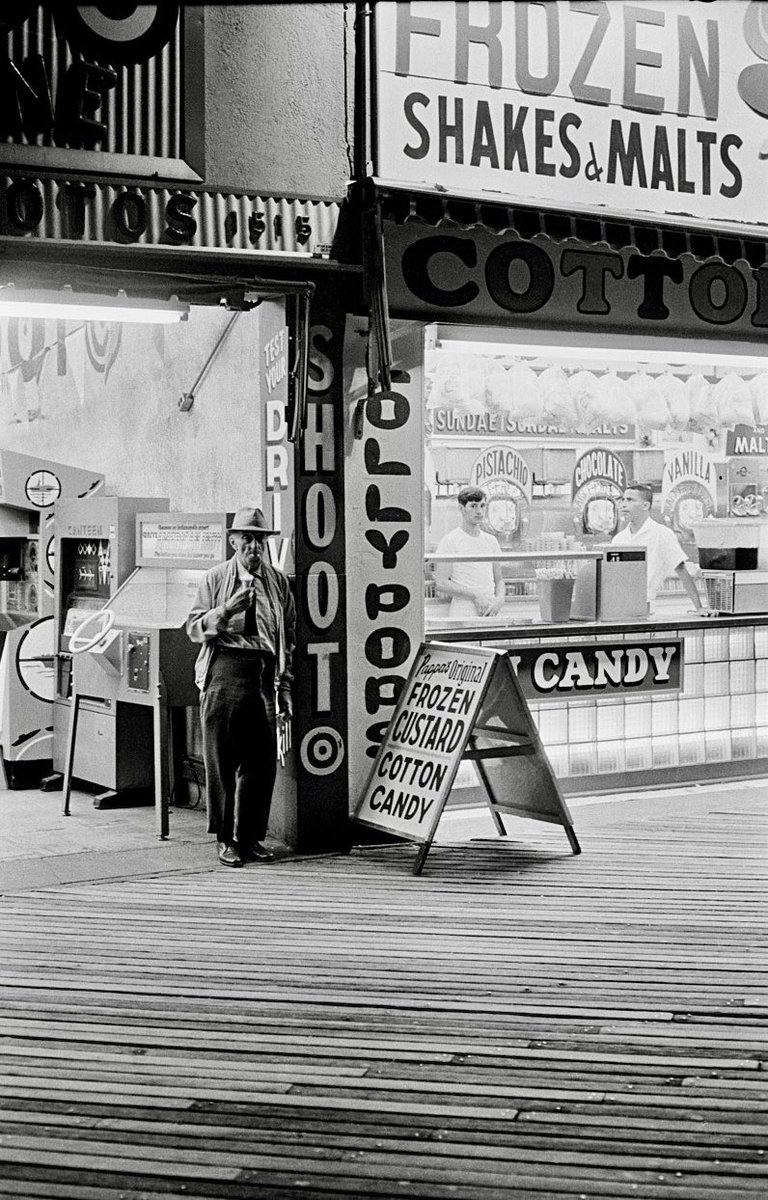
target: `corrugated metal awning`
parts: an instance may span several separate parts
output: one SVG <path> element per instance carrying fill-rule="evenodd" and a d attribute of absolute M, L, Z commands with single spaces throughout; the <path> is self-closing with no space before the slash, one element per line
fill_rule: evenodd
<path fill-rule="evenodd" d="M 249 253 L 287 260 L 339 257 L 337 243 L 342 205 L 339 201 L 186 187 L 159 187 L 144 183 L 122 184 L 78 178 L 72 180 L 11 173 L 0 178 L 4 210 L 0 233 L 19 240 L 98 245 L 172 246 L 225 253 Z"/>
<path fill-rule="evenodd" d="M 543 235 L 557 242 L 572 239 L 588 244 L 604 244 L 614 249 L 633 248 L 643 255 L 661 251 L 672 259 L 687 254 L 699 260 L 719 258 L 728 263 L 744 260 L 754 269 L 768 263 L 768 241 L 648 222 L 630 221 L 608 215 L 583 215 L 445 195 L 432 191 L 421 191 L 397 187 L 374 180 L 383 218 L 399 223 L 417 222 L 437 227 L 451 227 L 465 230 L 480 226 L 499 235 L 513 231 L 524 240 Z"/>

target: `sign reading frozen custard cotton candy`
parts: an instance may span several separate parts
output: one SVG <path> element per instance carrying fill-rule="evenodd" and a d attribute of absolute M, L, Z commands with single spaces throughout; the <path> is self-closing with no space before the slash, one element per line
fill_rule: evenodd
<path fill-rule="evenodd" d="M 421 649 L 414 663 L 374 763 L 355 816 L 362 823 L 418 842 L 430 840 L 448 795 L 494 665 L 493 657 L 479 657 L 478 652 L 460 647 L 430 645 Z"/>

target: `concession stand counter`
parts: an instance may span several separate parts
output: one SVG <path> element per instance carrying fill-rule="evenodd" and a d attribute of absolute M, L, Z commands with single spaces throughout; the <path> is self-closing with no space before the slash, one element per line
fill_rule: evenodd
<path fill-rule="evenodd" d="M 425 637 L 507 647 L 554 768 L 567 791 L 762 773 L 768 751 L 768 633 L 766 479 L 742 451 L 756 443 L 734 441 L 735 424 L 758 425 L 767 374 L 749 356 L 729 362 L 712 349 L 712 366 L 701 374 L 677 361 L 664 368 L 638 340 L 625 338 L 625 359 L 611 355 L 611 338 L 595 336 L 589 349 L 564 333 L 556 353 L 506 332 L 426 325 L 424 329 Z M 460 519 L 456 495 L 467 484 L 482 487 L 489 497 L 484 528 L 498 539 L 505 604 L 497 617 L 452 621 L 435 577 L 439 539 Z M 707 615 L 698 612 L 673 573 L 648 607 L 645 547 L 611 542 L 622 523 L 619 499 L 630 482 L 646 483 L 653 491 L 652 516 L 675 534 Z M 457 796 L 475 784 L 469 768 L 457 781 Z"/>
<path fill-rule="evenodd" d="M 366 705 L 368 740 L 375 741 L 397 696 L 396 675 L 422 638 L 506 647 L 563 790 L 602 790 L 761 773 L 768 767 L 768 613 L 756 563 L 700 561 L 701 537 L 728 520 L 727 538 L 752 538 L 768 507 L 768 262 L 761 153 L 765 121 L 750 99 L 749 28 L 742 32 L 732 4 L 650 0 L 643 8 L 642 51 L 635 39 L 637 6 L 616 2 L 597 18 L 575 5 L 501 5 L 473 23 L 458 5 L 436 3 L 424 9 L 381 1 L 370 18 L 370 167 L 361 198 L 369 301 L 368 360 L 360 351 L 361 329 L 351 328 L 345 347 L 350 377 L 347 570 L 351 612 L 359 612 L 364 656 L 348 647 L 350 712 Z M 505 598 L 497 616 L 451 620 L 439 543 L 461 523 L 457 495 L 470 484 L 487 494 L 484 528 L 498 543 Z M 650 490 L 651 544 L 624 525 L 623 495 L 631 483 Z M 586 87 L 579 73 L 598 43 Z"/>

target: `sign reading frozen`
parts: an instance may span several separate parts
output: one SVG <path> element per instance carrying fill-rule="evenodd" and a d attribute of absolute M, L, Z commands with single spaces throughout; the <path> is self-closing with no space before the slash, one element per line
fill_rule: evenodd
<path fill-rule="evenodd" d="M 376 4 L 378 175 L 388 182 L 435 187 L 453 194 L 492 195 L 575 211 L 601 210 L 731 225 L 767 226 L 765 191 L 768 180 L 768 4 L 754 0 L 646 0 L 641 4 L 601 0 L 502 3 L 382 2 Z"/>

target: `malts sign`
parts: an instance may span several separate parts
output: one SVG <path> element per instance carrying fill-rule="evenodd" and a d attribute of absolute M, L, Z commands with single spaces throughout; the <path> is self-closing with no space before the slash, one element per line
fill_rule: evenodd
<path fill-rule="evenodd" d="M 518 0 L 514 3 L 464 4 L 379 2 L 376 7 L 378 146 L 377 174 L 386 181 L 440 188 L 454 194 L 505 196 L 550 207 L 650 214 L 674 220 L 766 226 L 765 190 L 768 125 L 768 4 L 751 0 L 643 0 L 643 4 L 614 0 L 577 3 Z"/>
<path fill-rule="evenodd" d="M 655 693 L 679 690 L 682 686 L 683 644 L 681 639 L 670 639 L 665 641 L 590 645 L 550 645 L 515 649 L 507 653 L 524 695 L 529 700 L 559 700 L 615 693 L 651 692 Z"/>

